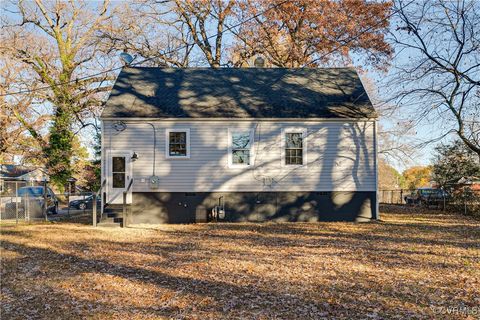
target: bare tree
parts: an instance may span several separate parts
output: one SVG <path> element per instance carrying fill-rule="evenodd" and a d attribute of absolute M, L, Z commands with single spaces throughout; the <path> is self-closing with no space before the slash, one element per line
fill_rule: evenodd
<path fill-rule="evenodd" d="M 238 0 L 189 0 L 185 1 L 173 0 L 158 1 L 154 0 L 137 0 L 124 6 L 116 18 L 119 22 L 116 28 L 108 29 L 101 37 L 108 40 L 116 47 L 136 55 L 140 58 L 136 62 L 140 62 L 145 65 L 166 65 L 180 67 L 185 67 L 195 65 L 207 65 L 211 67 L 219 67 L 227 63 L 225 47 L 227 43 L 224 39 L 224 28 L 227 20 L 233 17 L 233 8 L 237 5 Z"/>
<path fill-rule="evenodd" d="M 379 118 L 384 121 L 377 123 L 378 141 L 378 152 L 384 162 L 390 164 L 394 163 L 405 166 L 410 165 L 417 151 L 414 147 L 416 140 L 409 127 L 409 122 L 404 122 L 396 115 L 394 106 L 385 103 L 380 93 L 381 89 L 377 84 L 373 78 L 369 77 L 367 71 L 360 71 L 359 73 L 363 85 L 370 99 L 378 114 Z"/>
<path fill-rule="evenodd" d="M 391 53 L 391 48 L 384 38 L 389 22 L 391 3 L 372 3 L 364 0 L 326 1 L 304 0 L 299 1 L 201 0 L 138 0 L 131 3 L 122 11 L 121 30 L 112 30 L 103 36 L 114 42 L 116 47 L 123 46 L 126 50 L 147 59 L 147 64 L 163 64 L 184 67 L 194 65 L 207 65 L 211 67 L 231 66 L 238 67 L 243 66 L 255 56 L 262 55 L 266 58 L 268 65 L 282 67 L 293 67 L 314 66 L 350 62 L 352 52 L 357 53 L 356 57 L 364 57 L 366 62 L 380 68 L 384 66 Z M 225 30 L 231 31 L 234 36 L 224 37 Z"/>
<path fill-rule="evenodd" d="M 200 1 L 196 0 L 174 0 L 175 6 L 174 10 L 178 15 L 179 19 L 185 24 L 194 42 L 202 52 L 208 64 L 214 68 L 220 67 L 222 63 L 222 56 L 224 52 L 223 32 L 227 18 L 233 15 L 233 9 L 238 1 L 234 0 L 222 1 L 224 0 L 204 0 Z M 207 30 L 209 23 L 213 31 L 213 37 Z M 214 39 L 212 44 L 210 38 Z"/>
<path fill-rule="evenodd" d="M 397 0 L 394 6 L 397 13 L 392 34 L 392 40 L 397 53 L 397 58 L 394 71 L 389 79 L 388 87 L 392 92 L 389 102 L 397 105 L 401 113 L 409 115 L 413 125 L 434 124 L 441 130 L 438 135 L 432 137 L 427 142 L 438 141 L 452 133 L 456 134 L 471 150 L 480 155 L 480 2 L 473 0 L 449 1 L 445 0 L 416 2 Z"/>
<path fill-rule="evenodd" d="M 109 81 L 114 79 L 113 73 L 98 73 L 99 69 L 108 69 L 113 65 L 108 55 L 111 50 L 96 33 L 110 25 L 113 10 L 107 0 L 97 6 L 87 2 L 74 1 L 68 2 L 46 2 L 39 0 L 28 2 L 19 0 L 4 8 L 17 16 L 7 16 L 2 23 L 2 30 L 0 50 L 2 56 L 15 61 L 21 69 L 18 76 L 15 93 L 4 98 L 13 106 L 22 95 L 31 106 L 36 105 L 50 110 L 51 123 L 48 134 L 28 125 L 20 113 L 12 113 L 36 140 L 49 140 L 41 146 L 43 155 L 47 160 L 47 165 L 54 182 L 61 186 L 71 174 L 72 141 L 76 132 L 85 127 L 94 125 L 90 120 L 97 112 L 104 96 L 110 89 Z M 88 78 L 92 73 L 97 75 Z"/>
<path fill-rule="evenodd" d="M 187 28 L 185 24 L 178 16 L 174 9 L 176 5 L 171 1 L 138 0 L 122 4 L 121 10 L 118 10 L 116 15 L 113 19 L 110 28 L 102 30 L 98 37 L 111 44 L 111 46 L 120 50 L 133 54 L 135 57 L 134 63 L 139 63 L 150 66 L 163 66 L 186 67 L 190 65 L 192 50 L 195 46 Z"/>
<path fill-rule="evenodd" d="M 47 143 L 42 136 L 35 134 L 45 128 L 50 118 L 46 110 L 41 110 L 36 106 L 32 95 L 17 95 L 9 97 L 2 96 L 8 92 L 17 90 L 19 82 L 26 81 L 25 86 L 29 86 L 35 89 L 35 83 L 31 83 L 28 77 L 22 79 L 19 75 L 23 71 L 22 67 L 18 65 L 12 60 L 5 57 L 0 66 L 0 107 L 0 163 L 14 163 L 16 159 L 15 156 L 21 156 L 23 161 L 31 162 L 36 158 L 43 159 L 43 157 L 38 157 L 42 149 Z"/>
<path fill-rule="evenodd" d="M 361 0 L 335 1 L 327 0 L 323 1 L 311 0 L 286 1 L 242 0 L 242 9 L 238 13 L 241 20 L 243 16 L 257 16 L 252 21 L 242 26 L 235 34 L 238 40 L 235 49 L 237 56 L 236 64 L 240 65 L 256 54 L 262 54 L 266 59 L 269 65 L 281 67 L 315 67 L 320 65 L 343 64 L 352 61 L 351 53 L 355 52 L 364 58 L 364 62 L 380 67 L 384 65 L 391 53 L 391 48 L 385 40 L 385 36 L 389 23 L 389 18 L 391 6 L 389 2 L 373 2 Z"/>

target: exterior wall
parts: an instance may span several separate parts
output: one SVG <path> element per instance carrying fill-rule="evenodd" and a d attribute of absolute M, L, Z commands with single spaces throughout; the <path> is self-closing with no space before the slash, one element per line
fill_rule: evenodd
<path fill-rule="evenodd" d="M 155 174 L 161 179 L 158 189 L 150 189 L 149 178 L 153 173 L 153 130 L 147 121 L 124 121 L 127 129 L 117 132 L 113 127 L 114 121 L 104 121 L 102 135 L 103 157 L 111 150 L 129 150 L 138 154 L 138 160 L 133 163 L 133 192 L 257 192 L 308 191 L 376 191 L 376 183 L 375 121 L 369 121 L 295 121 L 201 121 L 171 120 L 167 121 L 149 121 L 156 127 Z M 254 129 L 254 144 L 253 149 L 254 165 L 247 168 L 229 168 L 228 163 L 228 129 Z M 307 132 L 307 165 L 300 167 L 291 167 L 282 165 L 281 157 L 282 151 L 281 135 L 284 128 L 304 128 Z M 191 155 L 189 159 L 167 159 L 165 153 L 165 135 L 166 129 L 190 128 L 190 143 Z M 102 173 L 106 175 L 106 159 L 102 159 Z M 264 178 L 272 178 L 273 184 L 264 183 Z"/>
<path fill-rule="evenodd" d="M 225 220 L 233 222 L 244 221 L 276 221 L 289 222 L 302 221 L 306 222 L 327 221 L 352 221 L 363 222 L 375 219 L 376 205 L 376 192 L 243 192 L 191 193 L 144 192 L 140 193 L 133 193 L 133 202 L 132 211 L 129 215 L 128 224 L 145 223 L 192 223 L 196 221 L 196 214 L 200 209 L 210 213 L 212 208 L 219 204 L 219 199 L 223 198 L 226 212 Z"/>
<path fill-rule="evenodd" d="M 46 174 L 40 169 L 36 169 L 24 175 L 23 175 L 16 178 L 17 180 L 30 181 L 35 181 L 40 182 L 46 180 L 48 181 L 49 180 L 49 176 Z"/>

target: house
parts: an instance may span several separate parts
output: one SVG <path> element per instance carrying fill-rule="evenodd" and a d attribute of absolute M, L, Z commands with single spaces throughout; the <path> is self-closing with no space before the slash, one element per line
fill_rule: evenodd
<path fill-rule="evenodd" d="M 376 113 L 354 68 L 295 69 L 275 68 L 192 68 L 188 69 L 170 68 L 126 67 L 119 74 L 102 114 L 102 179 L 105 183 L 105 206 L 113 206 L 123 203 L 123 192 L 127 190 L 125 202 L 131 205 L 128 217 L 128 223 L 186 223 L 205 220 L 206 214 L 217 213 L 227 221 L 367 221 L 378 218 L 377 199 L 377 158 Z"/>
<path fill-rule="evenodd" d="M 456 188 L 468 188 L 473 191 L 476 192 L 480 192 L 480 178 L 474 176 L 466 177 L 467 176 L 460 178 L 457 182 Z"/>
<path fill-rule="evenodd" d="M 15 190 L 15 184 L 18 183 L 18 187 L 29 185 L 31 186 L 43 183 L 43 181 L 49 180 L 49 176 L 44 169 L 37 167 L 32 167 L 20 165 L 16 165 L 0 164 L 0 192 L 6 192 L 11 189 Z"/>

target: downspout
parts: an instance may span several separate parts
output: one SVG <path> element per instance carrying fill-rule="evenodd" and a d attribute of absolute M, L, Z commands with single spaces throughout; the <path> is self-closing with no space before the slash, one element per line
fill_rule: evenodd
<path fill-rule="evenodd" d="M 106 155 L 105 140 L 104 142 L 105 136 L 105 129 L 104 122 L 105 121 L 101 120 L 101 131 L 100 140 L 101 138 L 100 145 L 100 156 L 101 174 L 101 178 L 100 182 L 102 186 L 103 182 L 107 180 L 107 171 L 105 167 L 107 161 L 103 158 L 107 156 Z M 103 196 L 105 191 L 100 192 L 101 202 L 100 214 L 103 214 L 105 203 L 107 198 Z M 109 134 L 109 139 L 111 139 L 111 134 Z M 111 145 L 109 142 L 109 147 L 111 147 Z"/>

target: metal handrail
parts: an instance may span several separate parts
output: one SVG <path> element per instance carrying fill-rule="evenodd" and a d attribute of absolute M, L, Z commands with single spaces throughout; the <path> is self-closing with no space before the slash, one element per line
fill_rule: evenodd
<path fill-rule="evenodd" d="M 133 183 L 133 180 L 135 179 L 131 178 L 126 190 L 125 189 L 124 193 L 127 193 L 130 189 Z"/>
<path fill-rule="evenodd" d="M 123 193 L 123 208 L 122 213 L 123 227 L 125 227 L 127 226 L 126 207 L 127 204 L 126 203 L 127 195 L 130 189 L 133 184 L 133 177 L 132 177 L 126 189 Z"/>
<path fill-rule="evenodd" d="M 92 213 L 93 226 L 96 227 L 97 223 L 97 200 L 99 195 L 105 187 L 106 183 L 106 179 L 104 179 L 101 185 L 99 190 L 95 193 L 93 198 L 92 201 L 93 215 Z M 100 219 L 102 219 L 104 209 L 103 198 L 101 202 L 100 215 Z"/>

